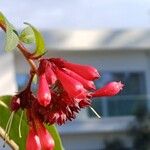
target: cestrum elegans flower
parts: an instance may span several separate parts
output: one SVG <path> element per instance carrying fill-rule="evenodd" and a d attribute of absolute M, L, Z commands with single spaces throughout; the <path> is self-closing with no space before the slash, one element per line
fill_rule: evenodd
<path fill-rule="evenodd" d="M 113 96 L 117 94 L 122 90 L 123 84 L 120 82 L 116 82 L 114 81 L 109 83 L 103 87 L 99 89 L 96 90 L 94 83 L 94 80 L 99 78 L 100 76 L 98 72 L 94 67 L 87 65 L 83 65 L 70 62 L 60 58 L 52 58 L 48 59 L 42 59 L 40 60 L 39 71 L 44 73 L 47 81 L 43 80 L 44 83 L 42 84 L 40 78 L 40 74 L 39 77 L 39 84 L 38 91 L 41 91 L 40 95 L 51 95 L 51 99 L 49 103 L 47 103 L 48 100 L 49 101 L 50 96 L 44 99 L 42 99 L 42 104 L 39 100 L 34 102 L 32 105 L 33 111 L 34 109 L 34 114 L 44 122 L 50 124 L 56 123 L 60 125 L 64 124 L 67 120 L 71 120 L 75 118 L 77 113 L 82 109 L 80 108 L 85 108 L 91 105 L 92 99 L 92 98 L 96 97 L 107 96 Z M 47 88 L 47 82 L 48 84 L 49 90 Z M 51 70 L 49 72 L 49 74 L 47 70 Z M 45 91 L 43 90 L 39 90 L 41 89 L 45 89 Z M 44 87 L 40 87 L 43 85 Z M 45 104 L 46 103 L 46 105 L 42 105 Z M 37 99 L 39 98 L 38 96 Z"/>
<path fill-rule="evenodd" d="M 47 130 L 44 125 L 44 123 L 50 125 L 55 123 L 59 125 L 66 123 L 66 121 L 75 119 L 77 113 L 83 108 L 90 107 L 93 97 L 112 96 L 118 94 L 123 87 L 123 84 L 119 81 L 120 82 L 113 81 L 107 84 L 100 89 L 96 89 L 93 81 L 101 77 L 100 76 L 96 68 L 88 65 L 83 65 L 70 62 L 65 60 L 61 58 L 51 58 L 49 59 L 41 59 L 39 62 L 38 73 L 37 71 L 38 78 L 38 82 L 37 91 L 36 95 L 32 93 L 31 88 L 31 84 L 33 79 L 32 75 L 30 79 L 28 85 L 26 89 L 17 94 L 12 98 L 11 107 L 11 111 L 17 111 L 19 108 L 27 110 L 27 117 L 29 124 L 29 132 L 27 137 L 26 146 L 26 150 L 54 150 L 54 142 L 53 138 Z"/>

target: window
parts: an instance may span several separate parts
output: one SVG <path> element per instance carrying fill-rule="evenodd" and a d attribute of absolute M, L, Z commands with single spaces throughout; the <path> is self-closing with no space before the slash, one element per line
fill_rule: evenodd
<path fill-rule="evenodd" d="M 122 116 L 133 115 L 138 106 L 144 106 L 146 109 L 146 93 L 145 76 L 144 72 L 104 72 L 102 78 L 101 76 L 100 80 L 96 81 L 96 86 L 99 87 L 103 87 L 101 86 L 111 81 L 122 81 L 125 85 L 124 89 L 123 90 L 119 95 L 113 97 L 107 98 L 109 97 L 99 98 L 95 99 L 97 100 L 93 100 L 92 106 L 100 115 L 105 117 L 110 116 Z M 89 108 L 88 110 L 88 116 L 91 117 L 95 117 L 95 115 Z"/>

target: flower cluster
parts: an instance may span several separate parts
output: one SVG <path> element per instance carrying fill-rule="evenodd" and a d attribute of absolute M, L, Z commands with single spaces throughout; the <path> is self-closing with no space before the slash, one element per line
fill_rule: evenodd
<path fill-rule="evenodd" d="M 64 123 L 69 120 L 73 120 L 78 112 L 83 108 L 90 106 L 92 101 L 92 98 L 96 97 L 107 96 L 113 96 L 119 93 L 123 86 L 122 82 L 116 82 L 114 81 L 109 83 L 100 89 L 96 89 L 94 84 L 94 80 L 98 79 L 100 76 L 98 72 L 94 67 L 87 65 L 83 65 L 70 62 L 60 58 L 52 58 L 48 59 L 41 59 L 39 63 L 38 71 L 37 76 L 38 74 L 38 84 L 37 95 L 35 96 L 30 89 L 32 81 L 32 77 L 30 80 L 28 85 L 26 89 L 14 96 L 11 103 L 11 109 L 16 112 L 20 108 L 27 110 L 27 116 L 30 128 L 28 137 L 27 142 L 26 149 L 42 149 L 46 150 L 47 149 L 52 150 L 54 146 L 54 142 L 53 139 L 42 123 L 51 124 L 55 123 L 59 125 L 65 124 Z M 33 145 L 33 148 L 30 147 L 30 144 Z M 48 139 L 47 142 L 43 139 Z"/>

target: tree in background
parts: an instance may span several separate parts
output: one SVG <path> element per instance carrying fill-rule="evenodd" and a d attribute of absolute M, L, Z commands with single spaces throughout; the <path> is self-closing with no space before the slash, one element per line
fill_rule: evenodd
<path fill-rule="evenodd" d="M 136 122 L 132 122 L 134 123 L 130 126 L 130 130 L 129 134 L 133 137 L 133 146 L 135 150 L 150 150 L 150 114 L 147 109 L 143 106 L 142 105 L 136 108 L 138 109 L 135 112 Z"/>

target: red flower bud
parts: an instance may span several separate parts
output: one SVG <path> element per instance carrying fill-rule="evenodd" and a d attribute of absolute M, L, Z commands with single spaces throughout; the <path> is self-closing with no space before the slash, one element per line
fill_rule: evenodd
<path fill-rule="evenodd" d="M 103 87 L 99 89 L 92 93 L 93 98 L 94 97 L 109 96 L 113 96 L 119 93 L 120 91 L 120 89 L 121 91 L 124 85 L 120 82 L 111 82 L 107 84 Z"/>
<path fill-rule="evenodd" d="M 65 90 L 68 94 L 70 96 L 74 98 L 79 96 L 81 93 L 85 93 L 86 91 L 81 83 L 68 75 L 62 71 L 61 71 L 58 69 L 56 69 L 56 74 L 58 78 L 63 86 Z"/>
<path fill-rule="evenodd" d="M 48 84 L 46 78 L 45 74 L 41 74 L 39 77 L 39 84 L 37 94 L 38 101 L 41 105 L 45 107 L 49 104 L 50 104 L 51 99 L 51 95 Z"/>
<path fill-rule="evenodd" d="M 45 72 L 46 77 L 48 84 L 52 85 L 50 84 L 54 84 L 57 79 L 56 76 L 50 67 L 47 67 L 47 70 L 46 68 Z"/>
<path fill-rule="evenodd" d="M 87 80 L 76 73 L 68 69 L 65 69 L 65 72 L 72 77 L 81 83 L 83 83 L 81 84 L 85 87 L 84 88 L 88 90 L 95 89 L 95 86 L 93 81 L 91 81 Z"/>
<path fill-rule="evenodd" d="M 93 80 L 99 78 L 100 76 L 96 68 L 93 67 L 88 65 L 82 65 L 74 63 L 68 62 L 69 61 L 64 61 L 64 67 L 66 67 L 66 68 L 71 70 L 75 72 L 84 78 L 88 80 Z"/>
<path fill-rule="evenodd" d="M 27 135 L 26 146 L 26 150 L 41 150 L 41 145 L 39 137 L 36 133 L 35 129 L 32 127 L 30 127 L 28 137 Z"/>
<path fill-rule="evenodd" d="M 15 95 L 15 96 L 12 97 L 11 104 L 10 105 L 11 111 L 17 111 L 20 107 L 20 98 L 19 97 Z"/>
<path fill-rule="evenodd" d="M 53 150 L 54 148 L 54 142 L 53 138 L 47 130 L 42 123 L 39 122 L 37 126 L 37 132 L 40 139 L 41 147 L 42 145 L 42 150 Z"/>

